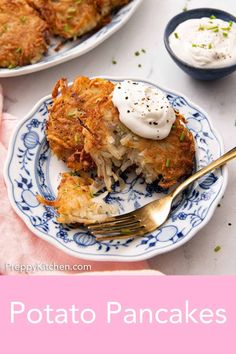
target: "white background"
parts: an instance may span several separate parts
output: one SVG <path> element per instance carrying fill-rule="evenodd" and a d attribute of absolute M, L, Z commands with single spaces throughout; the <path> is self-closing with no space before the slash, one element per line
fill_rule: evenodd
<path fill-rule="evenodd" d="M 163 42 L 163 33 L 168 20 L 176 14 L 182 11 L 186 4 L 189 9 L 199 7 L 211 7 L 223 9 L 236 15 L 236 0 L 230 0 L 189 0 L 144 0 L 140 8 L 126 26 L 100 46 L 84 56 L 45 71 L 16 78 L 1 79 L 5 96 L 5 110 L 21 117 L 28 113 L 39 99 L 50 93 L 55 82 L 61 77 L 67 77 L 71 80 L 78 75 L 94 76 L 99 75 L 146 78 L 168 88 L 178 91 L 189 97 L 193 101 L 209 113 L 215 126 L 224 139 L 226 150 L 233 148 L 236 144 L 236 73 L 229 77 L 216 82 L 198 82 L 190 78 L 177 67 L 166 52 Z M 150 266 L 167 274 L 236 274 L 236 161 L 229 164 L 229 185 L 220 206 L 216 211 L 209 224 L 184 246 L 170 253 L 156 257 L 150 260 Z M 133 54 L 143 48 L 147 51 L 138 57 Z M 221 246 L 220 252 L 216 253 L 214 249 L 217 245 Z M 112 64 L 113 58 L 117 61 L 116 65 Z M 142 63 L 141 69 L 137 66 Z"/>

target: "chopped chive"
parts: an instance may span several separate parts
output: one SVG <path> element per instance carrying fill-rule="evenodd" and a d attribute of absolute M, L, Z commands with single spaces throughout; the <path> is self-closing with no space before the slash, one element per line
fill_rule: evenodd
<path fill-rule="evenodd" d="M 72 7 L 69 7 L 67 11 L 69 14 L 75 14 L 76 12 L 76 8 Z"/>
<path fill-rule="evenodd" d="M 232 27 L 233 25 L 233 21 L 229 21 L 229 26 Z"/>
<path fill-rule="evenodd" d="M 223 33 L 224 38 L 225 37 L 228 37 L 228 33 Z"/>
<path fill-rule="evenodd" d="M 231 31 L 231 27 L 222 27 L 221 30 L 226 31 Z"/>
<path fill-rule="evenodd" d="M 80 4 L 82 0 L 75 0 L 76 5 L 77 4 Z"/>
<path fill-rule="evenodd" d="M 198 30 L 200 31 L 204 31 L 205 30 L 205 26 L 201 25 L 200 25 Z"/>
<path fill-rule="evenodd" d="M 75 116 L 76 112 L 74 111 L 70 111 L 72 112 L 68 112 L 68 117 L 72 117 Z"/>
<path fill-rule="evenodd" d="M 183 9 L 183 12 L 186 12 L 188 9 L 186 5 Z"/>
<path fill-rule="evenodd" d="M 166 162 L 166 167 L 169 168 L 171 163 L 170 159 L 167 159 Z"/>
<path fill-rule="evenodd" d="M 80 143 L 81 141 L 81 135 L 78 133 L 76 133 L 74 137 L 76 143 Z"/>
<path fill-rule="evenodd" d="M 69 32 L 71 29 L 71 27 L 67 24 L 64 25 L 64 30 L 65 32 Z"/>
<path fill-rule="evenodd" d="M 212 49 L 212 44 L 210 43 L 209 42 L 208 49 Z"/>
<path fill-rule="evenodd" d="M 113 65 L 116 65 L 117 63 L 117 61 L 113 59 L 112 62 Z"/>
<path fill-rule="evenodd" d="M 193 42 L 192 47 L 197 47 L 197 44 L 194 44 Z"/>
<path fill-rule="evenodd" d="M 121 229 L 121 233 L 125 235 L 126 234 L 128 234 L 132 231 L 129 229 Z"/>
<path fill-rule="evenodd" d="M 186 133 L 182 132 L 180 138 L 180 142 L 183 142 L 185 139 L 185 134 Z"/>
<path fill-rule="evenodd" d="M 19 47 L 14 51 L 17 53 L 22 53 L 22 49 L 23 48 Z"/>
<path fill-rule="evenodd" d="M 219 31 L 219 27 L 217 26 L 210 26 L 212 27 L 208 27 L 207 30 L 217 30 L 218 29 Z"/>
<path fill-rule="evenodd" d="M 141 68 L 143 66 L 140 64 L 138 64 L 138 67 Z"/>
<path fill-rule="evenodd" d="M 219 30 L 218 28 L 212 31 L 216 33 L 220 31 Z"/>
<path fill-rule="evenodd" d="M 174 34 L 177 39 L 179 39 L 179 36 L 177 32 L 174 33 Z"/>
<path fill-rule="evenodd" d="M 25 24 L 27 20 L 27 17 L 25 16 L 21 16 L 20 19 L 21 23 Z"/>
<path fill-rule="evenodd" d="M 216 19 L 216 16 L 215 15 L 211 15 L 210 18 L 211 19 Z"/>
<path fill-rule="evenodd" d="M 216 252 L 216 253 L 220 251 L 221 249 L 221 247 L 219 245 L 215 247 L 214 252 Z"/>
<path fill-rule="evenodd" d="M 134 54 L 136 55 L 134 56 L 139 56 L 140 54 L 139 50 L 138 52 L 137 50 Z"/>
<path fill-rule="evenodd" d="M 8 69 L 12 69 L 16 67 L 17 66 L 13 64 L 9 64 Z"/>
<path fill-rule="evenodd" d="M 146 50 L 145 49 L 141 49 L 142 52 L 145 53 L 146 53 Z"/>
<path fill-rule="evenodd" d="M 78 174 L 74 171 L 70 171 L 69 174 L 71 176 L 78 176 Z"/>

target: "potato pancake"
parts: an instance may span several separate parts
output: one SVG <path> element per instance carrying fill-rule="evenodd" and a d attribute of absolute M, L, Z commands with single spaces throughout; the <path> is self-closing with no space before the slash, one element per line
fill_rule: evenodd
<path fill-rule="evenodd" d="M 52 34 L 61 36 L 66 39 L 70 39 L 75 37 L 79 37 L 101 26 L 105 23 L 110 20 L 108 17 L 114 9 L 127 4 L 129 0 L 64 0 L 57 1 L 53 0 L 28 0 L 28 2 L 36 8 L 48 24 Z"/>
<path fill-rule="evenodd" d="M 38 61 L 47 50 L 48 46 L 48 36 L 49 34 L 46 22 L 39 17 L 37 12 L 32 7 L 28 5 L 27 1 L 21 0 L 0 0 L 0 67 L 10 69 L 16 67 L 34 63 Z"/>
<path fill-rule="evenodd" d="M 94 222 L 101 222 L 106 220 L 106 218 L 117 212 L 117 207 L 108 204 L 103 200 L 107 193 L 106 192 L 96 197 L 94 181 L 88 178 L 73 176 L 68 173 L 64 173 L 62 176 L 61 182 L 58 188 L 58 193 L 56 201 L 48 201 L 38 195 L 38 200 L 43 204 L 54 207 L 58 212 L 59 216 L 56 220 L 60 223 L 77 223 L 86 224 Z"/>
<path fill-rule="evenodd" d="M 119 113 L 112 101 L 113 83 L 102 79 L 91 79 L 84 77 L 77 77 L 70 88 L 65 79 L 60 80 L 56 85 L 53 91 L 53 104 L 50 111 L 46 134 L 51 148 L 56 155 L 65 162 L 69 168 L 78 171 L 85 171 L 94 167 L 98 177 L 105 182 L 107 190 L 111 190 L 112 184 L 119 179 L 119 174 L 131 166 L 135 168 L 137 175 L 142 175 L 147 183 L 151 183 L 157 180 L 160 186 L 167 188 L 175 184 L 181 179 L 191 174 L 194 164 L 195 146 L 193 136 L 186 126 L 184 117 L 176 111 L 176 120 L 168 137 L 162 140 L 154 140 L 146 139 L 136 135 L 120 122 Z"/>

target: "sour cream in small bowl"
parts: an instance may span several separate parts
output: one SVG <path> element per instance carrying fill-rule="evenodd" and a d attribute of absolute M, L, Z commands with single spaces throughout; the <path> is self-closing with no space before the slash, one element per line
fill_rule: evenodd
<path fill-rule="evenodd" d="M 232 73 L 236 70 L 236 18 L 232 15 L 221 10 L 210 8 L 199 8 L 181 13 L 170 20 L 166 28 L 164 38 L 166 48 L 172 58 L 179 67 L 195 79 L 206 80 L 212 80 L 219 79 Z"/>

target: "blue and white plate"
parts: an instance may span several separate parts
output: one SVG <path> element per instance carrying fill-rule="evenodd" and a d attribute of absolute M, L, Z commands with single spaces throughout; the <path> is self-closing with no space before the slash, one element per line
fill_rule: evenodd
<path fill-rule="evenodd" d="M 112 21 L 95 33 L 86 35 L 79 39 L 74 41 L 67 41 L 62 47 L 59 51 L 54 51 L 63 40 L 60 38 L 52 37 L 49 49 L 39 62 L 33 64 L 15 68 L 11 69 L 4 68 L 0 69 L 0 77 L 11 77 L 18 76 L 35 72 L 43 70 L 52 67 L 80 56 L 88 52 L 103 42 L 125 25 L 131 17 L 135 12 L 143 0 L 132 0 L 129 4 L 123 7 L 117 12 L 112 16 Z"/>
<path fill-rule="evenodd" d="M 75 228 L 71 225 L 62 225 L 56 222 L 56 213 L 54 209 L 40 205 L 35 196 L 40 194 L 49 199 L 55 198 L 56 193 L 60 178 L 60 173 L 67 170 L 65 164 L 52 155 L 45 137 L 45 127 L 48 114 L 48 108 L 51 103 L 51 95 L 41 100 L 27 117 L 20 121 L 12 138 L 9 148 L 8 157 L 5 168 L 5 178 L 11 203 L 14 209 L 33 233 L 69 254 L 78 257 L 92 260 L 109 261 L 134 261 L 147 259 L 156 255 L 170 251 L 182 245 L 193 237 L 210 219 L 225 190 L 227 182 L 227 171 L 225 167 L 217 170 L 194 184 L 189 190 L 185 191 L 173 207 L 172 213 L 164 225 L 154 232 L 142 238 L 99 242 L 88 232 L 84 229 Z M 213 127 L 208 115 L 187 98 L 174 92 L 161 88 L 166 93 L 169 100 L 175 109 L 179 110 L 187 120 L 187 125 L 195 138 L 196 146 L 196 169 L 200 169 L 223 154 L 223 145 L 221 139 Z M 161 196 L 169 191 L 144 183 L 142 178 L 129 174 L 123 175 L 127 187 L 119 193 L 114 185 L 114 191 L 108 195 L 106 202 L 117 205 L 122 214 L 135 209 Z M 107 78 L 115 82 L 125 79 Z M 152 83 L 148 84 L 158 87 Z"/>

